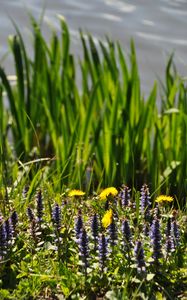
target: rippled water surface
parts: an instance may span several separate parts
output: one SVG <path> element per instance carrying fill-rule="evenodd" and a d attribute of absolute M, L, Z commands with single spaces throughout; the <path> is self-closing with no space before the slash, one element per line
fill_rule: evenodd
<path fill-rule="evenodd" d="M 78 31 L 80 28 L 91 33 L 95 39 L 104 38 L 106 34 L 111 38 L 120 42 L 126 52 L 130 51 L 129 50 L 130 37 L 134 39 L 136 45 L 139 65 L 141 74 L 142 89 L 146 94 L 151 87 L 155 78 L 158 77 L 163 78 L 164 74 L 164 68 L 169 54 L 174 51 L 176 64 L 181 73 L 187 76 L 187 0 L 138 0 L 134 1 L 112 0 L 45 0 L 47 1 L 35 0 L 24 1 L 18 0 L 0 0 L 0 22 L 1 26 L 0 35 L 0 58 L 8 51 L 7 40 L 8 35 L 14 33 L 14 29 L 9 17 L 13 18 L 19 27 L 29 45 L 31 41 L 27 11 L 28 10 L 37 18 L 41 15 L 42 9 L 45 6 L 44 25 L 44 33 L 48 38 L 49 34 L 48 24 L 52 24 L 59 31 L 59 24 L 56 15 L 60 14 L 65 17 L 69 26 L 72 38 L 72 51 L 77 55 L 81 55 L 81 49 Z M 3 63 L 10 74 L 14 72 L 11 58 L 9 55 Z"/>

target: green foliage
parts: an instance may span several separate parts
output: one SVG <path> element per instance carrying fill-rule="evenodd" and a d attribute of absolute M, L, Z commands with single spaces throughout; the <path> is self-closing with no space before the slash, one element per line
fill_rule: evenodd
<path fill-rule="evenodd" d="M 128 206 L 124 206 L 120 193 L 115 198 L 110 195 L 107 199 L 115 217 L 116 230 L 117 234 L 116 243 L 112 246 L 110 231 L 103 228 L 100 221 L 105 213 L 106 200 L 101 200 L 98 195 L 88 197 L 69 197 L 67 192 L 62 195 L 55 193 L 47 183 L 42 189 L 42 220 L 38 219 L 37 194 L 33 193 L 27 206 L 17 207 L 19 220 L 14 229 L 13 234 L 3 249 L 2 230 L 0 237 L 0 261 L 1 265 L 0 288 L 0 295 L 1 299 L 78 299 L 93 299 L 98 298 L 108 299 L 181 299 L 185 298 L 187 260 L 186 251 L 186 216 L 179 211 L 177 216 L 170 203 L 159 204 L 159 214 L 161 237 L 161 247 L 162 255 L 159 259 L 159 263 L 153 261 L 153 246 L 150 239 L 150 235 L 144 232 L 145 216 L 140 208 L 134 207 L 135 199 L 139 197 L 141 202 L 140 194 L 134 191 L 135 197 L 130 197 Z M 77 217 L 81 210 L 83 223 L 88 235 L 88 261 L 87 272 L 85 273 L 83 258 L 80 254 L 80 240 L 76 238 L 75 226 Z M 101 269 L 99 257 L 100 249 L 96 249 L 91 228 L 91 219 L 96 212 L 98 219 L 98 240 L 103 233 L 107 238 L 107 254 L 103 269 Z M 168 218 L 173 216 L 179 227 L 180 233 L 180 242 L 170 251 L 166 252 L 166 228 Z M 146 268 L 139 271 L 134 253 L 134 247 L 138 239 L 142 241 L 144 249 Z M 11 203 L 7 216 L 1 216 L 0 230 L 19 200 L 21 204 L 28 196 L 29 191 L 23 195 L 17 192 L 13 195 L 18 199 Z M 121 226 L 124 219 L 128 220 L 131 232 L 131 240 L 129 246 L 125 244 Z M 55 203 L 58 203 L 61 210 L 60 217 L 60 226 L 57 234 L 52 211 Z M 150 227 L 157 210 L 151 207 L 150 212 L 151 217 L 147 223 Z M 33 209 L 34 218 L 29 220 L 26 211 L 28 206 Z M 139 220 L 137 221 L 137 210 L 139 210 Z M 141 204 L 136 200 L 136 207 Z M 152 197 L 152 206 L 154 202 Z"/>
<path fill-rule="evenodd" d="M 114 184 L 118 186 L 124 182 L 138 189 L 145 181 L 151 185 L 153 191 L 157 189 L 177 195 L 183 205 L 186 194 L 187 178 L 187 93 L 186 84 L 178 75 L 173 66 L 172 56 L 166 67 L 166 80 L 161 98 L 161 112 L 157 107 L 157 87 L 156 82 L 146 100 L 142 95 L 140 88 L 140 81 L 134 43 L 131 42 L 129 60 L 125 57 L 120 45 L 115 43 L 108 39 L 101 41 L 96 45 L 91 35 L 86 36 L 80 31 L 80 38 L 83 50 L 83 56 L 79 61 L 79 67 L 70 50 L 70 35 L 65 21 L 60 16 L 61 32 L 60 36 L 54 31 L 51 35 L 51 40 L 48 45 L 42 35 L 40 26 L 31 15 L 31 20 L 33 36 L 33 59 L 29 56 L 19 28 L 14 24 L 16 31 L 16 35 L 9 38 L 10 49 L 14 59 L 16 79 L 16 84 L 12 85 L 4 70 L 0 67 L 1 84 L 0 89 L 0 110 L 1 128 L 0 132 L 1 166 L 5 170 L 5 161 L 18 160 L 23 166 L 31 160 L 37 160 L 37 169 L 45 164 L 45 160 L 39 158 L 46 159 L 49 174 L 58 174 L 59 179 L 58 186 L 78 186 L 90 190 L 95 189 L 99 184 L 108 185 Z M 6 94 L 7 107 L 2 96 L 2 92 Z M 77 72 L 81 83 L 77 85 Z M 10 150 L 10 143 L 13 147 L 13 157 Z M 7 133 L 11 138 L 11 142 L 7 140 Z M 11 174 L 11 164 L 7 172 Z M 3 179 L 5 186 L 7 178 Z"/>

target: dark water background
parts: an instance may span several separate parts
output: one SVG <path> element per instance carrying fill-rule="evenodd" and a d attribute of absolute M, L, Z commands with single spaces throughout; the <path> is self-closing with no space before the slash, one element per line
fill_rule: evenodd
<path fill-rule="evenodd" d="M 59 31 L 59 23 L 57 18 L 57 14 L 64 15 L 70 29 L 72 45 L 72 50 L 77 56 L 81 55 L 81 49 L 78 32 L 80 28 L 91 33 L 96 41 L 108 35 L 111 39 L 120 41 L 123 48 L 128 54 L 130 39 L 133 38 L 136 45 L 142 85 L 142 91 L 147 95 L 156 77 L 163 78 L 166 62 L 169 54 L 175 51 L 175 61 L 178 69 L 182 75 L 187 75 L 187 0 L 137 0 L 133 1 L 113 0 L 34 0 L 0 0 L 0 57 L 1 59 L 8 50 L 8 46 L 7 39 L 9 34 L 14 34 L 14 29 L 9 17 L 14 19 L 21 31 L 27 43 L 28 47 L 31 52 L 31 37 L 29 21 L 27 10 L 29 10 L 36 18 L 40 17 L 43 7 L 45 7 L 45 11 L 43 24 L 43 28 L 46 38 L 50 37 L 49 23 Z M 9 54 L 2 62 L 9 74 L 14 74 L 12 58 Z"/>

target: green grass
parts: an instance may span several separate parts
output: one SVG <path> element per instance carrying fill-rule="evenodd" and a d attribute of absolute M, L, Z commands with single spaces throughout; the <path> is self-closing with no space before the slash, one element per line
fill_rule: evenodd
<path fill-rule="evenodd" d="M 125 55 L 120 45 L 108 39 L 101 41 L 96 45 L 91 35 L 86 35 L 80 31 L 80 40 L 82 44 L 83 57 L 77 62 L 70 50 L 70 36 L 67 25 L 64 20 L 60 17 L 61 31 L 60 35 L 52 31 L 50 43 L 46 42 L 42 34 L 40 26 L 31 16 L 33 59 L 28 54 L 27 49 L 19 28 L 15 25 L 16 35 L 9 38 L 10 52 L 13 57 L 15 66 L 16 84 L 12 85 L 5 71 L 0 66 L 0 111 L 1 127 L 0 134 L 1 168 L 2 172 L 0 177 L 1 185 L 6 187 L 10 182 L 14 183 L 18 177 L 32 179 L 40 168 L 46 177 L 52 181 L 57 190 L 67 187 L 76 187 L 83 188 L 87 191 L 94 191 L 97 187 L 111 185 L 119 186 L 125 183 L 137 189 L 145 182 L 149 184 L 153 192 L 157 193 L 161 192 L 175 195 L 178 199 L 180 206 L 184 205 L 187 192 L 187 96 L 186 82 L 176 72 L 171 58 L 166 67 L 166 79 L 163 85 L 161 100 L 161 110 L 157 106 L 158 94 L 156 82 L 153 86 L 148 97 L 144 98 L 140 88 L 140 81 L 134 43 L 132 41 L 129 56 Z M 77 85 L 77 74 L 79 74 L 81 85 Z M 58 178 L 58 182 L 53 182 L 53 175 Z M 5 101 L 9 104 L 8 110 Z M 11 139 L 6 138 L 11 135 Z"/>

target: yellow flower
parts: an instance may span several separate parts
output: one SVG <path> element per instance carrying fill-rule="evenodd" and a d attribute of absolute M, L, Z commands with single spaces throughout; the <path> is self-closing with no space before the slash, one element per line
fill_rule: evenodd
<path fill-rule="evenodd" d="M 76 196 L 81 196 L 85 195 L 85 191 L 84 193 L 83 191 L 74 189 L 74 190 L 69 191 L 68 196 L 71 197 L 76 197 L 74 196 L 78 197 Z"/>
<path fill-rule="evenodd" d="M 163 195 L 161 195 L 157 197 L 155 201 L 156 202 L 160 203 L 158 202 L 164 202 L 164 201 L 168 202 L 172 202 L 173 201 L 173 197 L 171 196 Z"/>
<path fill-rule="evenodd" d="M 109 195 L 116 196 L 118 193 L 117 189 L 114 187 L 109 187 L 105 189 L 100 193 L 100 194 L 99 196 L 101 200 L 106 200 Z"/>
<path fill-rule="evenodd" d="M 108 209 L 102 219 L 102 224 L 104 228 L 107 228 L 112 222 L 112 215 L 113 213 L 111 208 L 109 211 Z"/>

